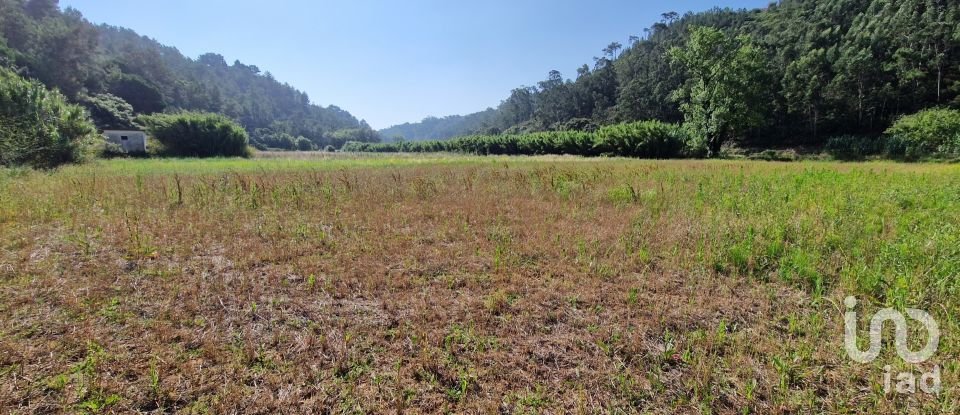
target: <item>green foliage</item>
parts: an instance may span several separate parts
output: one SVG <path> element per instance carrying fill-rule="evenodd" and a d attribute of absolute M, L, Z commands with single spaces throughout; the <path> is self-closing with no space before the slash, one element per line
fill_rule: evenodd
<path fill-rule="evenodd" d="M 142 77 L 135 75 L 119 74 L 109 82 L 109 92 L 114 95 L 130 103 L 137 113 L 150 114 L 163 111 L 166 105 L 162 94 L 156 86 Z"/>
<path fill-rule="evenodd" d="M 296 148 L 296 139 L 291 135 L 285 132 L 277 132 L 267 129 L 256 129 L 251 137 L 251 144 L 256 148 L 262 150 L 278 150 L 291 151 Z"/>
<path fill-rule="evenodd" d="M 559 124 L 557 130 L 562 131 L 579 131 L 594 132 L 600 128 L 598 125 L 588 118 L 573 118 Z"/>
<path fill-rule="evenodd" d="M 684 155 L 688 140 L 684 131 L 680 126 L 655 121 L 644 121 L 635 123 L 614 125 L 601 128 L 596 134 L 597 138 L 595 147 L 602 154 L 610 154 L 620 156 L 648 158 L 676 158 Z"/>
<path fill-rule="evenodd" d="M 692 29 L 691 38 L 686 47 L 670 49 L 670 58 L 685 68 L 689 76 L 688 80 L 674 95 L 687 122 L 697 133 L 705 137 L 710 156 L 718 156 L 722 146 L 726 141 L 763 123 L 762 100 L 764 93 L 761 88 L 765 70 L 763 53 L 745 36 L 733 37 L 713 28 L 697 27 Z"/>
<path fill-rule="evenodd" d="M 131 156 L 124 151 L 121 145 L 105 140 L 101 140 L 98 145 L 93 148 L 94 153 L 97 157 L 107 159 Z"/>
<path fill-rule="evenodd" d="M 921 111 L 915 114 L 904 116 L 899 119 L 885 133 L 903 143 L 905 155 L 908 159 L 915 159 L 927 157 L 955 157 L 960 155 L 960 110 L 938 108 Z"/>
<path fill-rule="evenodd" d="M 862 160 L 871 156 L 877 156 L 885 154 L 887 147 L 887 140 L 882 137 L 875 137 L 851 135 L 846 135 L 829 138 L 825 148 L 826 152 L 836 159 L 841 160 Z"/>
<path fill-rule="evenodd" d="M 134 109 L 131 105 L 121 98 L 110 94 L 97 94 L 99 95 L 81 97 L 80 102 L 89 112 L 95 125 L 102 130 L 122 130 L 138 128 L 135 121 Z"/>
<path fill-rule="evenodd" d="M 751 154 L 748 158 L 754 160 L 785 162 L 791 162 L 799 160 L 799 155 L 793 150 L 778 150 L 768 149 L 755 154 Z"/>
<path fill-rule="evenodd" d="M 304 136 L 318 145 L 328 145 L 333 131 L 367 126 L 348 112 L 334 106 L 324 107 L 313 105 L 306 94 L 278 81 L 255 66 L 235 62 L 230 66 L 221 55 L 208 54 L 194 60 L 183 55 L 178 50 L 137 34 L 131 30 L 104 25 L 97 26 L 88 21 L 76 10 L 69 8 L 61 10 L 56 0 L 0 0 L 0 66 L 15 67 L 23 76 L 39 80 L 52 89 L 58 89 L 71 100 L 85 101 L 84 96 L 96 97 L 108 94 L 118 97 L 129 103 L 137 114 L 148 114 L 177 109 L 221 113 L 239 122 L 250 132 L 263 128 L 296 136 Z"/>
<path fill-rule="evenodd" d="M 301 136 L 295 140 L 295 144 L 298 151 L 310 151 L 314 150 L 313 144 L 310 140 L 306 138 Z"/>
<path fill-rule="evenodd" d="M 140 117 L 140 121 L 146 126 L 149 133 L 164 145 L 166 155 L 178 157 L 249 157 L 248 136 L 245 130 L 235 122 L 222 115 L 207 113 L 184 112 L 175 114 L 160 114 Z"/>
<path fill-rule="evenodd" d="M 58 92 L 47 90 L 41 83 L 26 80 L 9 70 L 0 68 L 0 166 L 16 166 L 23 165 L 41 168 L 50 168 L 80 160 L 82 146 L 87 142 L 92 142 L 95 136 L 96 130 L 81 107 L 67 103 L 66 98 Z"/>
<path fill-rule="evenodd" d="M 561 131 L 545 132 L 517 135 L 482 135 L 468 136 L 446 141 L 428 141 L 387 143 L 381 144 L 349 142 L 342 149 L 347 152 L 455 152 L 488 155 L 528 155 L 561 154 L 592 156 L 602 155 L 647 158 L 676 158 L 688 155 L 695 155 L 695 151 L 687 146 L 689 139 L 684 129 L 678 126 L 655 121 L 645 121 L 604 127 L 595 132 L 571 131 Z"/>
<path fill-rule="evenodd" d="M 683 86 L 692 92 L 697 85 L 686 65 L 670 65 L 670 51 L 676 48 L 688 49 L 692 27 L 709 27 L 728 34 L 727 40 L 736 43 L 733 34 L 748 36 L 753 46 L 748 67 L 718 68 L 733 79 L 719 79 L 720 85 L 749 76 L 758 57 L 766 78 L 743 91 L 736 89 L 709 100 L 710 94 L 700 97 L 705 109 L 712 103 L 746 105 L 748 110 L 765 109 L 763 123 L 751 131 L 735 128 L 725 135 L 740 140 L 749 140 L 752 147 L 826 144 L 827 137 L 847 135 L 878 136 L 901 115 L 943 105 L 960 106 L 960 7 L 950 1 L 906 0 L 893 2 L 886 0 L 781 0 L 759 10 L 716 9 L 682 15 L 667 13 L 641 37 L 632 37 L 628 44 L 607 46 L 593 65 L 583 65 L 572 80 L 553 72 L 537 86 L 517 88 L 494 110 L 444 120 L 443 128 L 434 128 L 433 122 L 405 125 L 403 131 L 424 132 L 406 139 L 440 139 L 473 134 L 478 124 L 496 128 L 507 134 L 524 134 L 551 129 L 568 129 L 568 121 L 585 118 L 598 125 L 641 120 L 682 121 L 681 104 L 688 100 L 670 101 L 671 94 Z M 731 113 L 707 112 L 695 115 L 702 120 L 694 127 L 728 124 L 729 115 L 742 114 L 742 107 Z M 760 101 L 751 103 L 737 95 L 751 95 L 757 87 L 765 93 Z M 899 142 L 887 141 L 889 154 L 902 149 Z M 727 54 L 722 50 L 702 50 L 719 55 Z M 706 134 L 702 133 L 703 149 L 708 144 Z M 735 122 L 733 127 L 757 124 Z M 711 89 L 710 84 L 702 84 L 702 91 Z M 705 118 L 714 113 L 718 118 Z"/>
<path fill-rule="evenodd" d="M 495 125 L 498 112 L 494 109 L 487 110 L 465 116 L 457 115 L 439 118 L 435 117 L 428 117 L 417 123 L 406 123 L 388 128 L 380 131 L 380 135 L 384 137 L 394 137 L 398 136 L 410 141 L 425 140 L 437 140 L 483 132 Z"/>
<path fill-rule="evenodd" d="M 334 132 L 329 139 L 332 145 L 337 146 L 341 146 L 348 142 L 366 142 L 375 143 L 380 142 L 380 135 L 375 131 L 368 127 L 363 127 L 361 128 L 345 129 Z"/>

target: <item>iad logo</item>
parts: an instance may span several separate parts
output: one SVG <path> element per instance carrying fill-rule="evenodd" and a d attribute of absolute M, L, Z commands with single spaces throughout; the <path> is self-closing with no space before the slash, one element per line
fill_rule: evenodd
<path fill-rule="evenodd" d="M 906 317 L 902 313 L 890 308 L 880 310 L 872 317 L 870 325 L 870 345 L 868 351 L 861 351 L 858 346 L 857 313 L 855 309 L 858 303 L 856 297 L 846 297 L 845 302 L 847 310 L 845 314 L 845 349 L 851 359 L 860 363 L 871 363 L 879 357 L 882 347 L 883 326 L 888 321 L 893 322 L 895 327 L 895 345 L 899 356 L 907 363 L 918 364 L 926 362 L 938 351 L 940 336 L 939 326 L 929 313 L 915 309 L 907 309 L 906 313 L 911 319 L 921 322 L 926 328 L 928 337 L 924 348 L 915 352 L 909 349 L 907 338 L 909 333 Z M 919 386 L 925 393 L 936 394 L 941 390 L 940 369 L 938 365 L 932 372 L 921 374 Z M 897 375 L 897 392 L 902 394 L 915 393 L 918 385 L 916 376 L 910 371 Z M 885 369 L 884 380 L 884 390 L 889 394 L 892 389 L 892 367 L 888 365 Z"/>

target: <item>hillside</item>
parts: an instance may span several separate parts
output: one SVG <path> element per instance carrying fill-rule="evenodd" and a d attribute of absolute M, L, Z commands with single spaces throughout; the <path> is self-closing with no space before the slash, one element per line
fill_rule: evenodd
<path fill-rule="evenodd" d="M 409 141 L 437 140 L 481 132 L 488 132 L 490 126 L 494 124 L 499 112 L 491 107 L 484 111 L 463 116 L 456 115 L 439 118 L 435 117 L 428 117 L 418 123 L 407 123 L 390 127 L 379 131 L 380 135 L 386 140 L 400 138 Z"/>
<path fill-rule="evenodd" d="M 494 111 L 442 119 L 445 128 L 435 130 L 436 118 L 385 130 L 409 136 L 444 138 L 490 130 L 516 133 L 552 130 L 591 129 L 598 125 L 641 120 L 681 121 L 682 115 L 672 94 L 690 79 L 681 66 L 670 64 L 669 50 L 686 44 L 692 26 L 714 26 L 730 34 L 743 35 L 763 50 L 765 58 L 764 82 L 758 86 L 766 99 L 750 104 L 764 109 L 764 124 L 744 135 L 765 146 L 787 142 L 821 143 L 829 136 L 845 134 L 877 134 L 900 115 L 935 106 L 960 106 L 960 1 L 912 0 L 894 2 L 886 0 L 784 0 L 763 10 L 715 9 L 700 13 L 665 13 L 660 21 L 625 43 L 613 42 L 589 65 L 583 64 L 572 81 L 556 70 L 536 86 L 516 88 Z"/>
<path fill-rule="evenodd" d="M 106 25 L 93 25 L 74 8 L 61 11 L 57 0 L 0 0 L 0 64 L 59 89 L 72 100 L 87 105 L 102 128 L 118 122 L 115 116 L 131 110 L 138 115 L 179 109 L 219 112 L 237 120 L 250 132 L 254 143 L 264 147 L 285 147 L 293 137 L 302 136 L 311 140 L 316 146 L 339 145 L 346 141 L 377 141 L 378 137 L 364 122 L 336 106 L 324 107 L 312 104 L 308 95 L 274 78 L 270 73 L 238 61 L 229 65 L 222 56 L 210 53 L 191 60 L 177 50 L 128 29 Z M 98 119 L 97 112 L 106 112 L 113 116 Z"/>

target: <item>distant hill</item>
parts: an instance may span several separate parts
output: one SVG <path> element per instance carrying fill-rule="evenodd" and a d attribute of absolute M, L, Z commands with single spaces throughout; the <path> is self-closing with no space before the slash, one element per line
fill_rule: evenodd
<path fill-rule="evenodd" d="M 407 123 L 380 130 L 379 133 L 384 140 L 389 141 L 401 136 L 404 140 L 411 141 L 438 140 L 476 133 L 486 133 L 497 124 L 498 111 L 489 107 L 487 110 L 465 116 L 455 115 L 441 118 L 435 117 L 429 117 L 418 123 Z"/>
<path fill-rule="evenodd" d="M 312 104 L 307 94 L 275 79 L 270 73 L 238 61 L 229 65 L 219 54 L 205 54 L 196 59 L 187 58 L 177 50 L 128 29 L 106 25 L 94 26 L 75 9 L 60 10 L 58 0 L 0 0 L 0 65 L 13 68 L 23 75 L 38 79 L 50 87 L 58 88 L 72 100 L 83 103 L 93 97 L 109 95 L 118 97 L 132 106 L 135 113 L 151 113 L 180 109 L 222 113 L 240 122 L 251 134 L 254 141 L 283 137 L 305 136 L 317 146 L 338 145 L 346 140 L 377 141 L 378 137 L 364 122 L 336 106 L 324 107 Z"/>

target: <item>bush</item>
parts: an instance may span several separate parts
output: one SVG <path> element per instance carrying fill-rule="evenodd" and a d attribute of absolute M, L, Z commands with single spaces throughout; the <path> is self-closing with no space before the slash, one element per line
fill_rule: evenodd
<path fill-rule="evenodd" d="M 684 147 L 683 156 L 687 158 L 706 158 L 709 154 L 708 141 L 705 135 L 697 133 L 696 126 L 689 123 L 683 123 L 679 128 L 679 134 L 681 134 L 684 139 Z"/>
<path fill-rule="evenodd" d="M 121 145 L 109 141 L 103 140 L 99 145 L 94 148 L 94 152 L 98 157 L 107 159 L 125 157 L 130 156 L 123 149 Z"/>
<path fill-rule="evenodd" d="M 27 80 L 9 70 L 0 68 L 0 166 L 17 166 L 22 165 L 40 168 L 51 168 L 66 163 L 80 161 L 83 145 L 95 141 L 96 130 L 82 107 L 67 103 L 66 98 L 58 92 L 48 90 L 40 83 Z"/>
<path fill-rule="evenodd" d="M 679 126 L 656 121 L 642 121 L 633 123 L 612 125 L 601 128 L 596 132 L 598 152 L 618 156 L 665 159 L 681 157 L 684 153 L 687 139 L 685 133 Z"/>
<path fill-rule="evenodd" d="M 563 122 L 558 123 L 554 126 L 557 131 L 576 131 L 595 132 L 600 128 L 591 119 L 581 118 L 574 118 Z"/>
<path fill-rule="evenodd" d="M 894 145 L 902 146 L 904 156 L 909 159 L 916 159 L 928 157 L 955 157 L 960 154 L 960 110 L 938 108 L 925 110 L 914 114 L 901 117 L 885 132 L 892 139 L 900 142 Z"/>
<path fill-rule="evenodd" d="M 828 154 L 834 158 L 840 160 L 862 160 L 870 156 L 878 156 L 887 153 L 887 140 L 882 137 L 872 137 L 848 135 L 829 138 L 827 142 L 825 149 Z"/>
<path fill-rule="evenodd" d="M 363 128 L 345 129 L 336 131 L 326 137 L 333 145 L 341 145 L 351 141 L 356 142 L 379 143 L 381 140 L 379 133 L 368 127 Z"/>
<path fill-rule="evenodd" d="M 310 140 L 306 138 L 301 136 L 296 139 L 295 144 L 298 151 L 310 151 L 314 150 L 314 145 Z"/>
<path fill-rule="evenodd" d="M 91 96 L 85 96 L 81 98 L 80 102 L 89 112 L 95 125 L 100 129 L 109 130 L 120 130 L 139 129 L 135 122 L 134 110 L 131 105 L 121 98 L 110 94 L 99 94 Z"/>
<path fill-rule="evenodd" d="M 109 92 L 113 95 L 118 97 L 129 103 L 137 113 L 151 114 L 163 111 L 166 105 L 162 94 L 154 84 L 140 76 L 127 74 L 120 74 L 109 81 Z"/>
<path fill-rule="evenodd" d="M 488 155 L 524 155 L 565 154 L 587 156 L 609 155 L 614 156 L 652 158 L 672 158 L 692 156 L 698 153 L 688 146 L 690 135 L 680 126 L 653 121 L 622 124 L 605 127 L 593 133 L 582 131 L 557 131 L 522 134 L 486 135 L 467 136 L 444 141 L 426 141 L 376 144 L 351 141 L 342 148 L 346 152 L 455 152 Z"/>
<path fill-rule="evenodd" d="M 748 159 L 755 160 L 781 162 L 791 162 L 799 160 L 799 155 L 793 150 L 775 150 L 769 149 L 748 156 Z"/>
<path fill-rule="evenodd" d="M 178 157 L 247 157 L 251 155 L 248 145 L 248 136 L 245 130 L 235 122 L 220 114 L 183 112 L 175 114 L 160 114 L 140 117 L 140 122 L 146 126 L 149 133 L 161 143 L 165 150 L 164 155 Z"/>
<path fill-rule="evenodd" d="M 256 129 L 250 139 L 250 143 L 255 147 L 261 150 L 275 150 L 292 151 L 297 148 L 296 138 L 285 132 L 279 132 L 268 129 Z"/>

